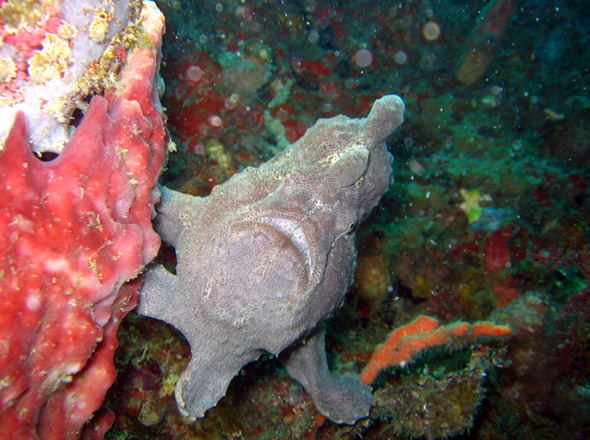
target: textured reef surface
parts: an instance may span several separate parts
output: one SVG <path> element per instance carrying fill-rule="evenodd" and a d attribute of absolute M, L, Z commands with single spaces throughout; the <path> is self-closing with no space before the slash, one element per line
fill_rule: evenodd
<path fill-rule="evenodd" d="M 366 117 L 375 99 L 397 93 L 406 103 L 405 122 L 385 140 L 395 159 L 395 181 L 357 233 L 358 265 L 343 305 L 326 322 L 326 350 L 331 371 L 356 376 L 366 368 L 379 344 L 399 334 L 397 365 L 381 371 L 371 384 L 376 401 L 368 417 L 348 426 L 320 420 L 312 399 L 273 356 L 265 355 L 257 362 L 246 365 L 230 384 L 225 397 L 193 424 L 177 412 L 173 389 L 192 358 L 188 345 L 172 327 L 132 314 L 123 322 L 120 337 L 126 342 L 118 354 L 119 380 L 106 403 L 118 415 L 110 436 L 120 438 L 139 432 L 131 423 L 152 424 L 167 419 L 162 432 L 184 439 L 404 439 L 408 438 L 515 439 L 589 438 L 590 425 L 585 415 L 590 409 L 590 311 L 589 182 L 590 174 L 589 25 L 582 1 L 559 4 L 521 0 L 376 2 L 372 1 L 199 1 L 158 1 L 167 21 L 162 68 L 169 133 L 178 150 L 170 155 L 161 183 L 177 191 L 201 197 L 247 167 L 261 165 L 298 139 L 319 119 L 340 115 Z M 457 321 L 473 322 L 485 320 L 511 327 L 511 334 L 500 338 L 456 338 Z M 437 319 L 447 330 L 442 345 L 435 346 L 434 330 L 417 331 L 413 325 L 421 314 Z M 176 263 L 174 249 L 164 246 L 158 260 L 172 271 Z"/>
<path fill-rule="evenodd" d="M 590 439 L 590 196 L 590 31 L 586 1 L 414 0 L 392 2 L 368 0 L 157 0 L 50 0 L 34 1 L 0 0 L 0 235 L 0 426 L 16 438 L 203 439 L 211 440 L 306 439 Z M 238 184 L 281 162 L 316 122 L 345 114 L 351 121 L 368 116 L 375 101 L 396 94 L 405 102 L 404 124 L 384 138 L 385 146 L 395 158 L 395 177 L 372 212 L 362 199 L 365 171 L 327 168 L 324 180 L 315 178 L 299 204 L 285 192 L 272 203 L 296 208 L 298 218 L 327 206 L 314 255 L 292 217 L 241 212 L 248 203 L 264 205 L 274 190 L 257 200 Z M 266 262 L 264 241 L 280 244 L 285 256 L 271 278 L 283 288 L 296 279 L 327 304 L 303 307 L 298 325 L 275 308 L 259 315 L 269 288 L 263 263 L 249 270 L 247 283 L 236 282 L 248 272 L 237 252 L 220 255 L 249 237 L 250 225 L 259 231 L 260 248 L 250 259 Z M 188 300 L 187 265 L 192 252 L 191 269 L 232 285 L 227 296 L 243 313 L 222 318 L 229 341 L 238 341 L 245 357 L 234 363 L 216 325 L 193 328 L 182 324 L 197 306 Z M 327 411 L 319 395 L 333 376 L 359 379 L 372 389 L 373 405 L 349 418 Z M 180 207 L 210 215 L 193 234 L 217 251 L 197 253 L 163 213 Z M 133 312 L 143 276 L 147 298 L 155 289 L 166 293 L 172 325 Z M 303 358 L 325 375 L 302 377 L 279 352 L 298 339 L 317 355 Z M 339 285 L 330 298 L 316 295 L 333 281 L 308 261 L 344 254 Z M 203 382 L 225 377 L 217 392 L 197 390 L 203 383 L 184 381 L 197 364 L 213 354 L 227 357 L 198 372 Z M 268 335 L 281 341 L 251 344 L 266 319 L 289 329 Z M 160 238 L 152 228 L 158 180 L 165 190 L 156 227 L 168 243 L 158 249 Z M 354 150 L 324 162 L 335 166 L 362 153 Z M 336 243 L 359 253 L 352 278 L 350 252 L 339 253 Z M 351 188 L 325 191 L 333 182 L 352 182 Z M 240 288 L 261 277 L 255 294 Z M 284 183 L 305 175 L 280 171 Z M 309 333 L 322 320 L 322 332 Z M 298 160 L 315 162 L 312 154 Z"/>

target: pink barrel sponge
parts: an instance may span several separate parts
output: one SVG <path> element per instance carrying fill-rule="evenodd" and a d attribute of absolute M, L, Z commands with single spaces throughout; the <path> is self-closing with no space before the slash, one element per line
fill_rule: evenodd
<path fill-rule="evenodd" d="M 112 356 L 118 344 L 116 333 L 120 321 L 136 304 L 138 282 L 133 280 L 158 251 L 160 240 L 150 223 L 156 196 L 153 190 L 163 163 L 165 135 L 162 112 L 154 85 L 157 72 L 164 19 L 154 5 L 144 11 L 143 25 L 152 44 L 140 46 L 129 54 L 121 82 L 121 91 L 106 97 L 94 97 L 85 115 L 62 153 L 52 162 L 42 162 L 32 152 L 27 140 L 26 115 L 19 111 L 0 156 L 0 401 L 0 427 L 5 438 L 32 439 L 53 439 L 78 438 L 84 425 L 101 404 L 116 375 Z M 101 438 L 110 421 L 96 419 L 84 429 L 84 437 Z"/>

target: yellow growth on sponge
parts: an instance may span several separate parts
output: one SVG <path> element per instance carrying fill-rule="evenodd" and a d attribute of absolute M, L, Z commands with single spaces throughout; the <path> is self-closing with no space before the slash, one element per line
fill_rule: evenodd
<path fill-rule="evenodd" d="M 16 65 L 12 59 L 4 57 L 0 57 L 0 83 L 6 83 L 11 81 L 16 75 Z"/>
<path fill-rule="evenodd" d="M 33 83 L 41 84 L 53 78 L 58 77 L 65 80 L 69 74 L 68 62 L 71 52 L 68 42 L 55 34 L 48 33 L 42 42 L 43 49 L 37 52 L 29 61 L 28 72 L 30 76 L 30 81 Z"/>
<path fill-rule="evenodd" d="M 8 0 L 1 3 L 0 10 L 0 15 L 2 18 L 3 23 L 9 31 L 16 31 L 17 29 L 29 26 L 34 26 L 43 16 L 47 12 L 54 7 L 55 0 Z"/>
<path fill-rule="evenodd" d="M 94 11 L 94 17 L 90 27 L 90 36 L 95 43 L 100 43 L 104 42 L 109 31 L 109 22 L 113 20 L 113 14 L 107 11 L 103 8 L 96 8 Z"/>

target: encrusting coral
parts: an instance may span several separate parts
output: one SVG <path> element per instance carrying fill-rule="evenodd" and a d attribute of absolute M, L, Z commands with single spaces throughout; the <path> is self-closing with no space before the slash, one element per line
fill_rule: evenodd
<path fill-rule="evenodd" d="M 484 321 L 471 324 L 459 322 L 439 327 L 439 320 L 426 316 L 418 316 L 413 322 L 392 331 L 387 341 L 376 349 L 370 361 L 361 374 L 361 380 L 368 384 L 373 382 L 380 371 L 388 367 L 399 365 L 403 366 L 410 362 L 414 356 L 423 350 L 431 347 L 468 341 L 487 336 L 504 336 L 511 333 L 510 326 L 496 325 L 490 322 Z"/>
<path fill-rule="evenodd" d="M 430 440 L 452 432 L 461 432 L 472 423 L 472 412 L 479 403 L 481 391 L 480 381 L 484 374 L 489 362 L 480 365 L 474 360 L 470 368 L 457 374 L 452 374 L 443 380 L 437 380 L 427 376 L 422 383 L 415 383 L 386 387 L 376 392 L 376 405 L 371 414 L 371 420 L 393 418 L 395 431 L 400 434 L 408 434 L 413 438 L 424 436 Z M 381 372 L 388 368 L 396 366 L 404 367 L 415 359 L 421 352 L 437 346 L 462 344 L 484 337 L 506 336 L 511 334 L 511 327 L 504 325 L 497 325 L 487 321 L 482 321 L 471 324 L 460 321 L 440 327 L 437 319 L 421 315 L 411 322 L 393 330 L 386 341 L 375 349 L 370 360 L 361 373 L 360 378 L 366 384 L 372 384 Z M 445 408 L 446 415 L 454 420 L 447 423 L 445 417 L 439 417 L 428 414 L 428 402 L 435 402 L 437 408 Z M 462 393 L 471 397 L 468 405 L 456 405 L 454 400 L 448 398 L 447 393 Z M 364 419 L 352 428 L 343 431 L 360 434 L 366 423 Z M 312 434 L 316 432 L 326 419 L 323 415 L 318 415 Z"/>

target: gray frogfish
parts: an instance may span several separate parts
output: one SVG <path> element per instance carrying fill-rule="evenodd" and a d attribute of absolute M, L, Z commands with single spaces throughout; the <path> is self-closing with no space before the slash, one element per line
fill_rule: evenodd
<path fill-rule="evenodd" d="M 145 273 L 137 312 L 166 322 L 177 328 L 190 342 L 192 358 L 176 385 L 175 395 L 180 412 L 190 418 L 201 417 L 223 397 L 231 380 L 243 366 L 267 352 L 277 355 L 289 374 L 303 386 L 320 412 L 334 422 L 352 424 L 367 415 L 374 401 L 370 388 L 354 376 L 331 374 L 327 364 L 322 323 L 339 305 L 352 282 L 356 262 L 355 231 L 387 190 L 392 180 L 392 158 L 384 139 L 403 121 L 404 103 L 398 96 L 388 95 L 376 101 L 367 118 L 353 119 L 343 116 L 320 120 L 301 138 L 269 161 L 256 168 L 247 168 L 213 190 L 208 197 L 195 197 L 162 187 L 154 225 L 161 238 L 175 248 L 177 258 L 176 275 L 157 263 Z"/>

